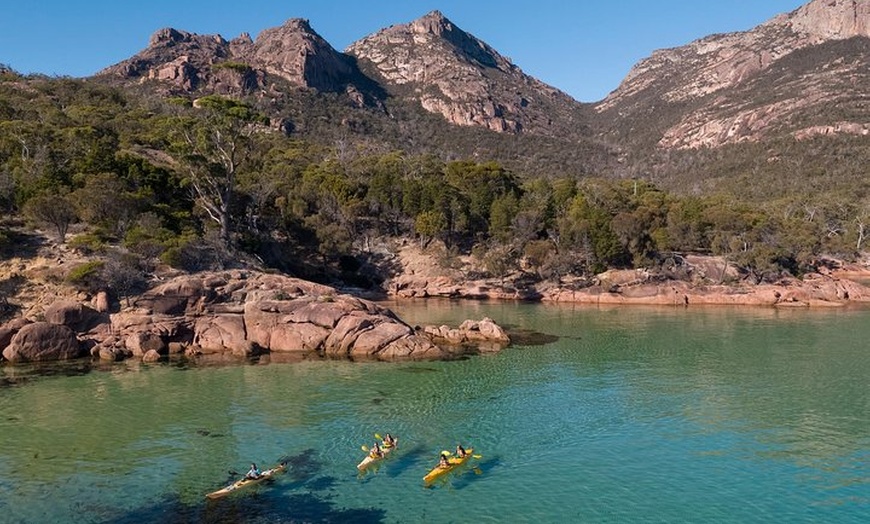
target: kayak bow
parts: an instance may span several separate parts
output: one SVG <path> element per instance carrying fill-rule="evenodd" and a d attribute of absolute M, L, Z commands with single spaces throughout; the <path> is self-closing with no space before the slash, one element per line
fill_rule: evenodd
<path fill-rule="evenodd" d="M 261 482 L 270 478 L 275 474 L 284 470 L 286 466 L 283 462 L 276 467 L 263 471 L 257 479 L 243 478 L 219 490 L 207 494 L 206 497 L 210 499 L 216 499 L 221 498 L 241 489 Z"/>

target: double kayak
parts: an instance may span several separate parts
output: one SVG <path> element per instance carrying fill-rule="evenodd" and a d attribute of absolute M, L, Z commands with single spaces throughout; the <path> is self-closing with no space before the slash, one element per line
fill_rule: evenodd
<path fill-rule="evenodd" d="M 473 448 L 466 449 L 466 454 L 462 457 L 448 457 L 448 465 L 444 466 L 440 465 L 440 464 L 430 471 L 423 479 L 427 484 L 432 482 L 441 476 L 449 472 L 468 461 L 473 452 Z"/>
<path fill-rule="evenodd" d="M 397 446 L 398 442 L 398 438 L 395 439 L 395 444 L 390 446 L 384 445 L 381 448 L 384 454 L 380 456 L 369 453 L 367 455 L 357 466 L 358 470 L 361 472 L 363 471 L 371 465 L 383 459 Z"/>
<path fill-rule="evenodd" d="M 276 474 L 284 470 L 286 466 L 283 462 L 276 467 L 263 471 L 258 477 L 254 479 L 246 477 L 231 484 L 219 490 L 207 494 L 206 497 L 210 499 L 216 499 L 221 498 L 246 487 L 260 483 L 270 478 Z"/>

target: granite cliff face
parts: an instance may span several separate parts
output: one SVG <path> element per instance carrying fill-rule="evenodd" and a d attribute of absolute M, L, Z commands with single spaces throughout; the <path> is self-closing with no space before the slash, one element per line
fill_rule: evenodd
<path fill-rule="evenodd" d="M 436 10 L 408 24 L 393 26 L 362 39 L 347 48 L 346 52 L 358 59 L 360 66 L 396 94 L 417 100 L 428 111 L 442 115 L 450 122 L 462 126 L 481 126 L 497 132 L 519 133 L 523 131 L 547 135 L 557 135 L 563 127 L 577 127 L 581 125 L 580 104 L 564 93 L 525 74 L 516 66 L 485 43 L 463 31 Z"/>
<path fill-rule="evenodd" d="M 147 48 L 131 58 L 101 71 L 98 75 L 143 82 L 154 80 L 164 91 L 193 94 L 257 95 L 276 98 L 281 89 L 274 80 L 279 78 L 293 86 L 311 89 L 318 92 L 345 92 L 356 106 L 382 106 L 384 92 L 419 104 L 427 111 L 440 115 L 453 124 L 482 127 L 499 132 L 515 133 L 526 132 L 548 136 L 575 136 L 586 121 L 582 114 L 589 110 L 566 94 L 527 75 L 485 43 L 458 28 L 440 13 L 435 11 L 409 24 L 390 27 L 354 43 L 343 53 L 338 52 L 312 29 L 307 20 L 291 19 L 280 27 L 263 30 L 254 41 L 247 33 L 229 41 L 218 35 L 198 35 L 170 28 L 158 30 L 152 37 Z"/>
<path fill-rule="evenodd" d="M 713 35 L 682 47 L 658 51 L 635 66 L 620 86 L 595 108 L 608 121 L 618 120 L 614 129 L 626 139 L 633 129 L 652 127 L 645 120 L 656 119 L 656 127 L 643 140 L 656 140 L 662 148 L 693 148 L 759 140 L 768 135 L 783 134 L 804 137 L 819 133 L 837 133 L 866 134 L 868 110 L 860 101 L 865 95 L 868 77 L 868 39 L 870 35 L 870 2 L 854 0 L 814 0 L 793 12 L 781 15 L 747 32 Z M 838 105 L 838 116 L 823 109 Z"/>
<path fill-rule="evenodd" d="M 339 92 L 348 89 L 357 78 L 358 72 L 348 57 L 336 51 L 302 19 L 290 19 L 282 26 L 265 30 L 254 40 L 246 33 L 229 41 L 218 35 L 198 35 L 170 28 L 162 29 L 153 34 L 147 48 L 131 58 L 101 71 L 98 75 L 119 77 L 128 80 L 159 80 L 172 91 L 189 93 L 202 92 L 238 95 L 245 95 L 269 88 L 273 84 L 272 79 L 279 78 L 294 86 L 310 88 L 327 92 Z"/>
<path fill-rule="evenodd" d="M 783 137 L 805 139 L 823 135 L 870 135 L 870 112 L 866 105 L 866 86 L 870 84 L 870 2 L 854 0 L 813 0 L 793 12 L 781 15 L 749 31 L 709 36 L 679 48 L 661 50 L 636 65 L 618 88 L 593 108 L 529 76 L 487 44 L 464 31 L 436 10 L 408 24 L 392 26 L 351 44 L 342 54 L 331 47 L 305 20 L 291 19 L 280 27 L 263 30 L 254 40 L 247 33 L 229 41 L 218 35 L 199 35 L 166 28 L 154 33 L 147 48 L 135 56 L 103 71 L 101 75 L 137 82 L 153 81 L 162 91 L 198 95 L 215 93 L 236 96 L 258 96 L 278 112 L 288 87 L 346 94 L 352 107 L 376 106 L 387 112 L 408 101 L 458 126 L 479 127 L 507 135 L 522 134 L 560 141 L 554 148 L 571 148 L 584 141 L 592 152 L 579 161 L 592 162 L 590 155 L 603 155 L 601 144 L 618 145 L 627 150 L 647 151 L 655 147 L 665 150 L 711 147 Z M 396 125 L 386 119 L 378 125 Z M 349 114 L 341 122 L 357 118 Z"/>

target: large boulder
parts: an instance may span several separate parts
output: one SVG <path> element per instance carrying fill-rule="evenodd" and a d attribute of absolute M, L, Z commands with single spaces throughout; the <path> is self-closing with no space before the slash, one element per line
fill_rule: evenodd
<path fill-rule="evenodd" d="M 351 356 L 365 356 L 370 357 L 376 355 L 390 344 L 402 338 L 406 338 L 413 335 L 413 330 L 408 326 L 404 324 L 396 322 L 381 322 L 376 324 L 370 329 L 361 332 L 356 338 L 356 340 L 350 350 Z"/>
<path fill-rule="evenodd" d="M 82 349 L 74 333 L 69 327 L 45 322 L 36 322 L 22 327 L 13 337 L 9 346 L 4 349 L 3 357 L 12 362 L 37 362 L 63 360 L 76 358 L 82 355 Z"/>
<path fill-rule="evenodd" d="M 54 324 L 66 326 L 78 333 L 85 333 L 99 324 L 108 321 L 108 317 L 93 309 L 81 303 L 70 301 L 57 301 L 48 307 L 44 313 L 45 321 Z"/>
<path fill-rule="evenodd" d="M 197 319 L 194 328 L 193 344 L 206 353 L 220 352 L 224 350 L 247 353 L 252 345 L 247 339 L 244 319 L 243 315 L 221 314 L 222 315 L 207 316 Z"/>
<path fill-rule="evenodd" d="M 164 354 L 168 353 L 168 345 L 165 339 L 155 332 L 151 331 L 134 332 L 125 338 L 125 347 L 132 352 L 133 355 L 141 357 L 151 351 L 157 352 L 159 354 Z"/>
<path fill-rule="evenodd" d="M 201 311 L 204 302 L 213 297 L 212 291 L 206 287 L 203 276 L 191 275 L 178 278 L 149 290 L 136 300 L 136 307 L 146 309 L 155 314 L 174 315 L 183 315 L 189 312 Z"/>
<path fill-rule="evenodd" d="M 0 354 L 8 347 L 15 335 L 19 332 L 21 328 L 31 323 L 28 319 L 21 317 L 13 320 L 0 327 Z"/>

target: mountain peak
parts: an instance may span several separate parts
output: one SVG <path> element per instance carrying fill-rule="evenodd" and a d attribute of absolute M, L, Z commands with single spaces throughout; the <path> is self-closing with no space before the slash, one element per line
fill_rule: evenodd
<path fill-rule="evenodd" d="M 281 27 L 286 29 L 308 33 L 316 33 L 312 28 L 308 19 L 300 18 L 290 18 L 284 22 Z"/>
<path fill-rule="evenodd" d="M 252 60 L 263 68 L 268 73 L 284 78 L 294 84 L 311 87 L 323 91 L 340 91 L 349 81 L 355 72 L 351 64 L 324 39 L 310 27 L 308 20 L 299 18 L 288 19 L 281 27 L 263 30 L 254 42 Z"/>
<path fill-rule="evenodd" d="M 428 13 L 422 17 L 412 22 L 410 26 L 414 32 L 419 34 L 428 33 L 436 35 L 440 35 L 453 30 L 455 26 L 439 10 L 435 10 Z"/>
<path fill-rule="evenodd" d="M 427 111 L 441 115 L 450 122 L 459 125 L 484 127 L 497 132 L 528 132 L 549 135 L 561 134 L 573 116 L 558 120 L 545 116 L 551 109 L 562 114 L 573 114 L 578 107 L 576 102 L 565 94 L 526 75 L 517 67 L 484 42 L 461 29 L 436 10 L 407 24 L 391 26 L 352 44 L 345 51 L 358 59 L 360 65 L 380 77 L 400 94 L 417 100 Z"/>
<path fill-rule="evenodd" d="M 265 29 L 253 41 L 246 32 L 229 42 L 219 35 L 199 35 L 171 28 L 160 29 L 151 36 L 148 48 L 129 59 L 108 68 L 100 73 L 128 79 L 153 80 L 161 81 L 173 91 L 192 92 L 203 91 L 249 93 L 261 88 L 269 81 L 268 76 L 279 77 L 294 85 L 311 88 L 321 91 L 344 91 L 357 75 L 357 71 L 347 58 L 338 52 L 312 29 L 307 19 L 291 18 L 279 27 Z M 244 67 L 226 67 L 227 63 Z"/>

